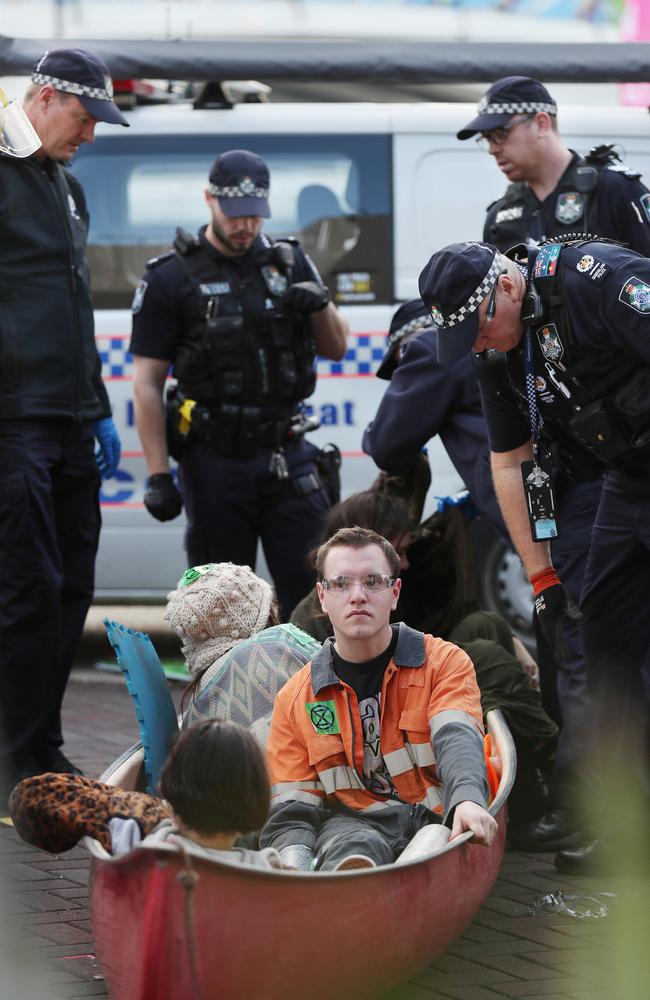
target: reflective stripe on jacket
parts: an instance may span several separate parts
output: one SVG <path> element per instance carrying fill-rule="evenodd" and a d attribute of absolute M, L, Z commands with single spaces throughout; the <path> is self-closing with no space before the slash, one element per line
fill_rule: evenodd
<path fill-rule="evenodd" d="M 483 724 L 479 692 L 471 659 L 455 645 L 411 629 L 401 623 L 395 652 L 385 671 L 381 691 L 381 751 L 399 799 L 410 804 L 421 803 L 435 812 L 447 814 L 459 802 L 467 799 L 486 805 L 486 780 L 483 750 Z M 276 699 L 267 749 L 274 809 L 286 802 L 297 801 L 316 806 L 342 806 L 358 811 L 378 812 L 395 801 L 372 792 L 363 785 L 363 733 L 356 693 L 335 675 L 332 664 L 332 644 L 329 640 L 311 661 L 283 686 Z"/>

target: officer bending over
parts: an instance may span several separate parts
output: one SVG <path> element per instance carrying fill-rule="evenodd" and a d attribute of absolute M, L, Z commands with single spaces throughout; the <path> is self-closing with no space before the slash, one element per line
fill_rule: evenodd
<path fill-rule="evenodd" d="M 150 262 L 134 298 L 131 350 L 135 356 L 134 383 L 136 421 L 149 475 L 144 505 L 161 522 L 178 516 L 184 503 L 188 521 L 185 541 L 188 565 L 227 561 L 255 567 L 257 544 L 260 537 L 283 611 L 286 617 L 312 584 L 306 560 L 308 550 L 319 533 L 328 502 L 314 463 L 316 449 L 294 431 L 299 403 L 315 391 L 315 354 L 340 361 L 346 350 L 347 323 L 336 310 L 315 268 L 294 239 L 272 241 L 261 232 L 264 218 L 269 218 L 269 171 L 263 160 L 251 151 L 237 150 L 221 154 L 212 165 L 205 195 L 211 218 L 195 237 L 178 229 L 173 250 Z M 162 393 L 170 363 L 178 385 L 167 394 L 168 427 Z M 170 473 L 169 453 L 179 460 L 180 494 Z"/>
<path fill-rule="evenodd" d="M 552 647 L 561 645 L 560 622 L 572 612 L 569 597 L 553 566 L 548 542 L 558 532 L 549 473 L 557 463 L 583 477 L 605 468 L 603 491 L 591 539 L 581 603 L 583 640 L 589 684 L 594 699 L 598 737 L 610 763 L 638 772 L 647 794 L 647 740 L 650 694 L 650 620 L 647 613 L 650 560 L 650 261 L 623 247 L 596 240 L 552 241 L 529 253 L 527 261 L 515 262 L 487 243 L 453 244 L 434 254 L 420 276 L 420 292 L 438 326 L 438 357 L 448 363 L 473 350 L 490 438 L 495 489 L 509 530 L 534 588 L 537 617 Z M 605 847 L 598 840 L 585 848 L 561 852 L 555 861 L 562 870 L 584 870 L 602 863 Z M 505 359 L 493 361 L 495 352 L 505 352 Z"/>
<path fill-rule="evenodd" d="M 639 181 L 640 173 L 625 166 L 610 145 L 599 146 L 584 157 L 565 146 L 557 130 L 557 105 L 545 87 L 538 81 L 527 77 L 513 76 L 498 80 L 490 87 L 479 103 L 476 117 L 456 135 L 461 141 L 476 135 L 477 142 L 493 156 L 498 167 L 511 182 L 503 197 L 489 206 L 482 239 L 504 250 L 524 241 L 540 242 L 557 234 L 588 233 L 626 242 L 639 253 L 650 256 L 650 191 Z"/>

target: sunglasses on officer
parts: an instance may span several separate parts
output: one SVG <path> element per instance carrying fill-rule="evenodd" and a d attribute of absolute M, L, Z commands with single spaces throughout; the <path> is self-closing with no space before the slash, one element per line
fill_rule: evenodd
<path fill-rule="evenodd" d="M 499 127 L 482 132 L 477 136 L 475 141 L 481 149 L 487 150 L 491 144 L 498 146 L 504 145 L 508 139 L 510 131 L 517 126 L 525 123 L 535 118 L 536 113 L 530 113 L 519 119 L 511 122 L 504 126 Z"/>

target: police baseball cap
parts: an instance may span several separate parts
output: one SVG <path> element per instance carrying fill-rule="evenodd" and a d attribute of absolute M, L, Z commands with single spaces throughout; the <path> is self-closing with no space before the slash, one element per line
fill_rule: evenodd
<path fill-rule="evenodd" d="M 398 364 L 400 355 L 400 349 L 406 342 L 426 329 L 432 329 L 434 325 L 431 315 L 421 299 L 415 299 L 401 305 L 395 313 L 392 319 L 386 340 L 386 349 L 384 357 L 376 373 L 379 378 L 389 380 Z"/>
<path fill-rule="evenodd" d="M 478 104 L 476 117 L 456 134 L 459 140 L 465 140 L 481 132 L 504 126 L 517 114 L 531 114 L 539 112 L 546 112 L 550 115 L 557 116 L 557 105 L 544 85 L 533 78 L 518 76 L 510 76 L 499 80 L 492 84 Z"/>
<path fill-rule="evenodd" d="M 261 157 L 247 150 L 232 150 L 217 157 L 212 166 L 209 175 L 209 189 L 212 195 L 218 199 L 221 210 L 229 218 L 252 216 L 271 218 L 271 213 L 268 201 L 270 187 L 270 177 L 268 167 Z"/>
<path fill-rule="evenodd" d="M 99 121 L 127 126 L 130 125 L 113 101 L 113 86 L 109 68 L 101 57 L 81 49 L 72 48 L 46 51 L 35 66 L 31 76 L 32 82 L 41 85 L 50 85 L 59 91 L 75 95 L 89 114 Z"/>
<path fill-rule="evenodd" d="M 419 276 L 419 289 L 422 299 L 438 329 L 438 362 L 447 363 L 458 360 L 471 350 L 478 333 L 480 304 L 494 287 L 503 268 L 503 259 L 495 247 L 485 243 L 471 242 L 452 244 L 435 253 Z"/>

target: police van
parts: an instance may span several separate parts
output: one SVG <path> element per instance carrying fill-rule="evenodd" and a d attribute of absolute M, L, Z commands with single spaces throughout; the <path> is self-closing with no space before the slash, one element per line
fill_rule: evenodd
<path fill-rule="evenodd" d="M 261 155 L 270 166 L 272 218 L 263 227 L 271 237 L 295 235 L 313 258 L 352 330 L 347 354 L 341 362 L 319 360 L 317 390 L 306 403 L 307 411 L 320 419 L 320 429 L 310 437 L 317 444 L 336 443 L 343 453 L 342 495 L 367 487 L 378 473 L 371 459 L 360 451 L 363 429 L 374 416 L 386 384 L 374 377 L 384 351 L 385 335 L 396 304 L 417 295 L 417 276 L 433 250 L 449 242 L 480 238 L 486 206 L 503 192 L 507 182 L 490 157 L 473 142 L 458 142 L 454 133 L 474 115 L 473 104 L 303 104 L 242 103 L 219 109 L 195 109 L 190 103 L 136 108 L 129 115 L 130 129 L 98 125 L 95 144 L 79 147 L 72 168 L 84 186 L 90 210 L 89 256 L 96 313 L 96 334 L 104 375 L 124 450 L 117 476 L 102 484 L 103 527 L 97 573 L 97 596 L 101 599 L 157 599 L 173 586 L 184 567 L 182 518 L 161 525 L 143 507 L 145 464 L 135 425 L 132 387 L 133 361 L 128 351 L 131 300 L 148 259 L 169 248 L 177 225 L 193 232 L 207 220 L 203 193 L 210 164 L 221 151 L 245 147 Z M 640 109 L 560 108 L 560 132 L 571 147 L 583 152 L 604 141 L 616 141 L 626 162 L 650 177 L 647 111 Z M 484 598 L 517 626 L 530 617 L 530 592 L 517 559 L 492 537 L 482 553 Z M 433 506 L 433 496 L 452 494 L 463 486 L 437 439 L 428 450 L 433 478 L 427 510 Z"/>

